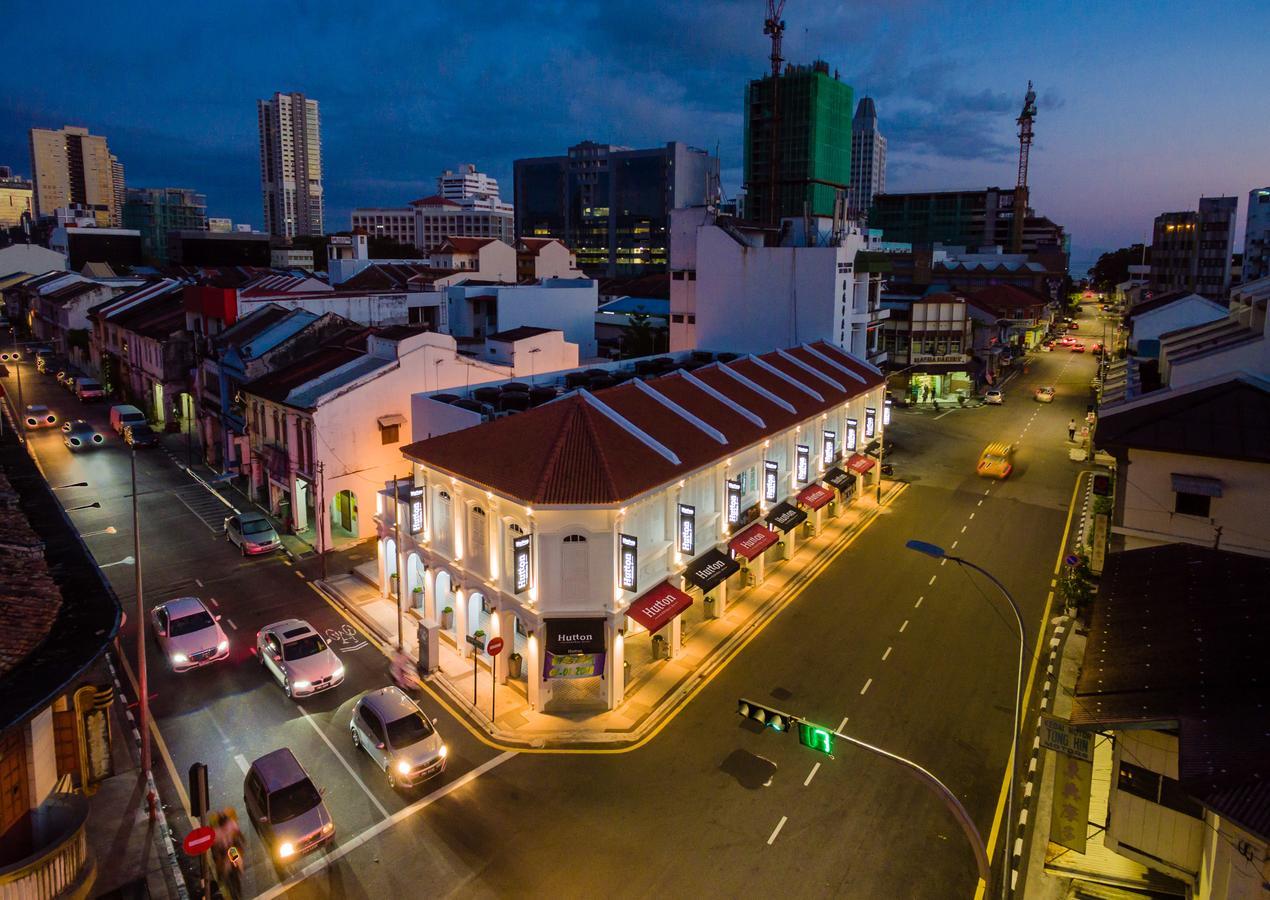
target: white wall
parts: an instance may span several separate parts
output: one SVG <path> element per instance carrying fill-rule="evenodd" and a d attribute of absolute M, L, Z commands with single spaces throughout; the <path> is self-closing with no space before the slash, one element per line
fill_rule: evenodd
<path fill-rule="evenodd" d="M 1162 307 L 1134 316 L 1131 323 L 1130 347 L 1136 350 L 1141 340 L 1158 340 L 1161 335 L 1181 329 L 1225 318 L 1227 314 L 1227 308 L 1196 295 L 1192 295 Z"/>
<path fill-rule="evenodd" d="M 541 374 L 575 368 L 579 365 L 578 346 L 565 341 L 561 331 L 551 331 L 509 342 L 487 340 L 483 356 L 487 360 L 508 366 L 519 365 L 519 370 L 527 370 L 534 376 Z"/>
<path fill-rule="evenodd" d="M 408 323 L 408 307 L 430 305 L 424 302 L 430 295 L 407 293 L 353 295 L 349 296 L 314 294 L 295 295 L 281 294 L 265 297 L 239 298 L 239 319 L 244 318 L 264 305 L 275 304 L 289 309 L 302 308 L 318 314 L 335 313 L 355 322 L 368 325 L 391 325 Z"/>

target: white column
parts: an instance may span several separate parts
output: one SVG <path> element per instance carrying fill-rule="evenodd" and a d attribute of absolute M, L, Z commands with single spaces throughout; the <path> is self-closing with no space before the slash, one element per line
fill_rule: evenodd
<path fill-rule="evenodd" d="M 425 599 L 424 614 L 424 619 L 439 623 L 439 617 L 437 612 L 436 599 L 435 579 L 436 571 L 435 567 L 427 566 L 424 572 L 423 579 Z"/>
<path fill-rule="evenodd" d="M 386 546 L 387 538 L 381 538 L 376 542 L 377 552 L 377 564 L 379 575 L 379 582 L 381 599 L 386 599 L 389 595 L 389 580 L 388 557 Z"/>
<path fill-rule="evenodd" d="M 789 531 L 784 533 L 782 539 L 785 542 L 784 559 L 788 560 L 792 558 L 796 550 L 796 536 L 798 529 L 802 525 L 797 525 Z"/>
<path fill-rule="evenodd" d="M 544 690 L 542 670 L 542 654 L 539 634 L 545 632 L 541 627 L 534 632 L 530 634 L 527 643 L 527 652 L 525 661 L 527 668 L 527 697 L 530 707 L 536 710 L 542 708 L 542 704 L 551 697 L 548 689 Z"/>
<path fill-rule="evenodd" d="M 606 682 L 607 708 L 611 710 L 619 706 L 624 698 L 625 681 L 624 660 L 624 638 L 617 625 L 622 621 L 622 616 L 615 619 L 610 618 L 606 625 L 606 643 L 608 648 Z"/>
<path fill-rule="evenodd" d="M 666 637 L 668 642 L 669 658 L 674 659 L 678 657 L 682 648 L 682 614 L 673 617 L 667 629 Z"/>
<path fill-rule="evenodd" d="M 760 553 L 749 563 L 754 572 L 755 580 L 755 587 L 763 583 L 765 571 L 765 561 L 763 553 Z"/>
<path fill-rule="evenodd" d="M 455 636 L 458 648 L 462 657 L 466 659 L 471 655 L 473 648 L 466 640 L 466 636 L 469 634 L 467 618 L 468 591 L 461 588 L 455 591 L 454 611 L 455 631 Z"/>
<path fill-rule="evenodd" d="M 499 609 L 491 619 L 491 627 L 494 631 L 494 635 L 502 637 L 504 641 L 504 649 L 494 660 L 497 684 L 506 684 L 508 679 L 508 661 L 514 650 L 515 622 L 515 614 L 509 610 Z"/>
<path fill-rule="evenodd" d="M 716 617 L 721 617 L 726 613 L 728 605 L 728 586 L 726 578 L 718 586 L 715 590 L 715 595 L 716 599 L 715 606 L 715 613 Z"/>

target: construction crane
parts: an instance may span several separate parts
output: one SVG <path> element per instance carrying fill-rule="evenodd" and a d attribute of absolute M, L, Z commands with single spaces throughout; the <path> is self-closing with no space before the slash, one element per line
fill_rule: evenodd
<path fill-rule="evenodd" d="M 1011 243 L 1011 253 L 1021 253 L 1023 246 L 1024 225 L 1028 201 L 1028 171 L 1030 147 L 1033 141 L 1033 121 L 1037 112 L 1036 99 L 1033 83 L 1029 80 L 1023 108 L 1017 120 L 1020 145 L 1017 182 L 1015 188 Z"/>
<path fill-rule="evenodd" d="M 782 38 L 786 23 L 781 18 L 786 0 L 767 0 L 767 15 L 764 22 L 764 34 L 771 37 L 771 53 L 770 58 L 772 75 L 777 77 L 780 73 L 780 68 L 783 61 L 782 54 Z"/>

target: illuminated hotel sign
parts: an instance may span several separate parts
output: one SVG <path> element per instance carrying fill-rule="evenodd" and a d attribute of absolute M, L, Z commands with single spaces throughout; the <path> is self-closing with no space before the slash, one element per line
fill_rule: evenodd
<path fill-rule="evenodd" d="M 799 484 L 806 484 L 809 480 L 809 447 L 805 445 L 797 445 L 796 450 L 796 479 Z"/>
<path fill-rule="evenodd" d="M 514 593 L 519 594 L 525 591 L 530 585 L 531 561 L 531 534 L 513 538 L 513 557 Z"/>
<path fill-rule="evenodd" d="M 630 591 L 637 591 L 637 538 L 626 534 L 619 534 L 620 554 L 620 585 L 623 590 Z"/>
<path fill-rule="evenodd" d="M 826 429 L 823 433 L 823 444 L 822 461 L 825 466 L 831 465 L 836 457 L 836 432 Z"/>
<path fill-rule="evenodd" d="M 424 512 L 423 487 L 411 489 L 409 496 L 409 512 L 410 518 L 409 533 L 413 535 L 421 532 L 424 527 Z"/>
<path fill-rule="evenodd" d="M 690 505 L 678 504 L 678 549 L 680 553 L 690 555 L 695 553 L 695 507 Z"/>
<path fill-rule="evenodd" d="M 771 502 L 777 500 L 778 480 L 778 465 L 776 461 L 764 461 L 764 500 Z"/>
<path fill-rule="evenodd" d="M 865 437 L 869 439 L 874 437 L 876 429 L 876 409 L 866 407 L 865 414 Z"/>
<path fill-rule="evenodd" d="M 849 452 L 854 452 L 857 450 L 858 436 L 858 420 L 849 417 L 846 421 L 845 450 Z"/>
<path fill-rule="evenodd" d="M 889 426 L 891 419 L 892 402 L 889 398 L 884 401 L 882 425 Z"/>
<path fill-rule="evenodd" d="M 742 488 L 740 481 L 729 479 L 726 483 L 726 501 L 727 521 L 729 525 L 735 525 L 740 521 Z"/>

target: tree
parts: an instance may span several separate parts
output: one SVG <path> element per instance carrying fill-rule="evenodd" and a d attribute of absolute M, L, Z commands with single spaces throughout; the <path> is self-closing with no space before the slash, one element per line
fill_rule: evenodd
<path fill-rule="evenodd" d="M 1149 246 L 1144 248 L 1142 244 L 1134 245 L 1102 254 L 1091 270 L 1092 283 L 1095 290 L 1104 292 L 1113 290 L 1116 285 L 1129 279 L 1129 265 L 1150 264 L 1151 258 L 1151 250 Z"/>
<path fill-rule="evenodd" d="M 657 327 L 652 324 L 652 317 L 642 313 L 632 313 L 628 315 L 629 324 L 624 328 L 621 343 L 622 355 L 626 358 L 642 357 L 664 352 L 668 349 L 668 329 L 661 327 Z"/>

